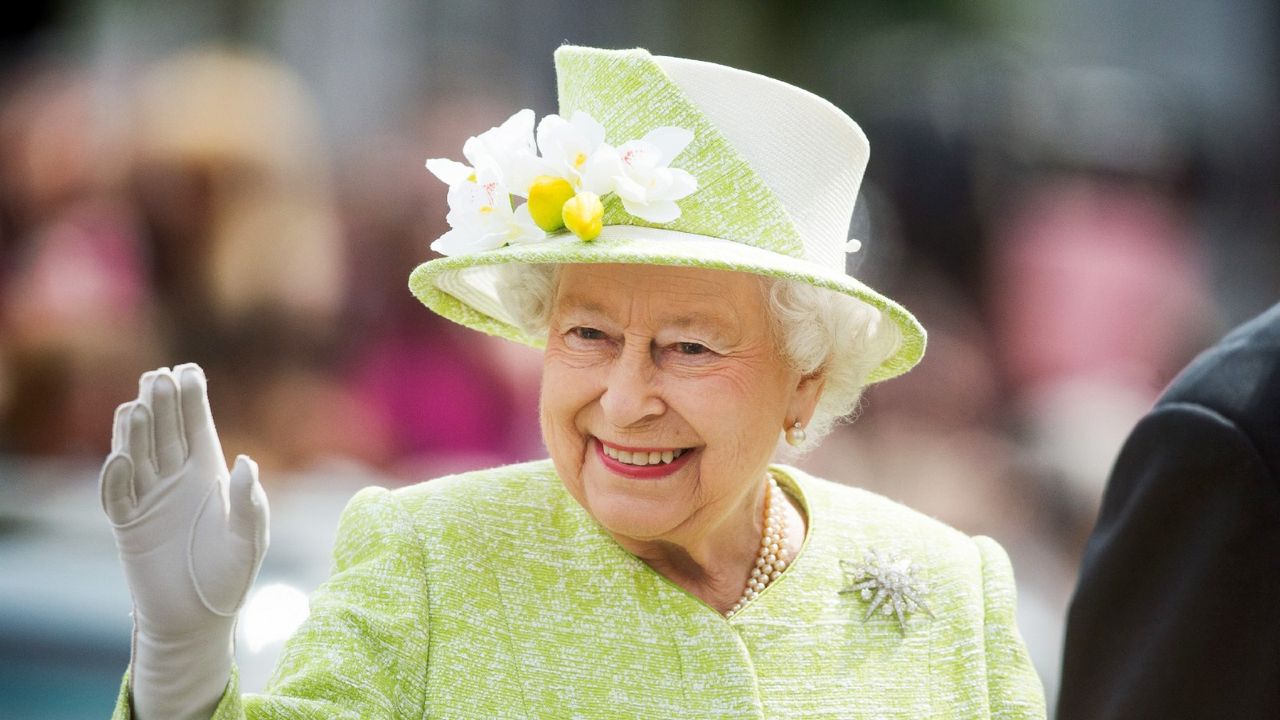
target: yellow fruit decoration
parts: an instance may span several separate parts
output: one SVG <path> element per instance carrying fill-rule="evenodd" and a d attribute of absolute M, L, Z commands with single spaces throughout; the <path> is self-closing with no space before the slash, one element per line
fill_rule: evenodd
<path fill-rule="evenodd" d="M 535 224 L 545 232 L 553 232 L 565 226 L 562 217 L 562 209 L 567 201 L 574 196 L 574 188 L 566 179 L 554 176 L 544 175 L 535 178 L 529 190 L 528 199 L 529 212 Z"/>
<path fill-rule="evenodd" d="M 563 224 L 583 241 L 593 241 L 602 231 L 603 211 L 603 205 L 598 195 L 587 190 L 579 193 L 564 203 L 562 214 Z"/>

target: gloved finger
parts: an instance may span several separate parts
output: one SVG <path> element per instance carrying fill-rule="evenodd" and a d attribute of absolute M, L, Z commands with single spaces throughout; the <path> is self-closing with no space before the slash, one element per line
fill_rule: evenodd
<path fill-rule="evenodd" d="M 151 407 L 150 401 L 151 388 L 160 370 L 151 370 L 145 372 L 140 376 L 138 386 L 138 395 L 135 404 L 146 406 L 150 411 Z M 134 458 L 135 464 L 138 458 Z M 152 414 L 153 419 L 155 414 Z"/>
<path fill-rule="evenodd" d="M 148 493 L 154 488 L 158 481 L 155 463 L 151 410 L 143 403 L 135 403 L 129 415 L 129 427 L 128 452 L 134 468 L 134 487 L 136 500 L 145 502 Z"/>
<path fill-rule="evenodd" d="M 136 505 L 133 480 L 133 465 L 127 455 L 112 453 L 106 460 L 100 474 L 100 497 L 103 510 L 113 524 L 120 525 L 130 521 Z"/>
<path fill-rule="evenodd" d="M 155 373 L 149 384 L 147 398 L 154 423 L 154 438 L 155 454 L 159 475 L 167 477 L 179 471 L 186 458 L 186 443 L 182 428 L 182 420 L 179 408 L 179 393 L 177 385 L 170 371 L 166 368 Z"/>
<path fill-rule="evenodd" d="M 134 402 L 121 403 L 116 409 L 113 420 L 112 453 L 128 452 L 128 436 L 129 418 Z"/>
<path fill-rule="evenodd" d="M 138 401 L 150 405 L 149 401 L 150 391 L 156 377 L 162 372 L 167 370 L 167 368 L 159 368 L 159 369 L 147 371 L 142 374 L 139 379 Z"/>
<path fill-rule="evenodd" d="M 253 544 L 259 557 L 265 552 L 268 540 L 268 508 L 266 496 L 258 479 L 258 467 L 255 461 L 245 455 L 238 455 L 230 475 L 229 490 L 229 521 L 232 532 L 242 539 Z"/>
<path fill-rule="evenodd" d="M 188 452 L 193 454 L 199 451 L 209 452 L 216 457 L 221 457 L 221 448 L 214 426 L 207 395 L 207 382 L 203 369 L 193 363 L 175 366 L 173 373 L 178 379 L 180 411 Z"/>

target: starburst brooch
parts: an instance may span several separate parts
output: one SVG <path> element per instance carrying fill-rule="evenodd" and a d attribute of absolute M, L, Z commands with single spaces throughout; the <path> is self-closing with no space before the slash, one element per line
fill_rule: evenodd
<path fill-rule="evenodd" d="M 920 567 L 912 563 L 909 558 L 880 553 L 874 549 L 867 549 L 862 562 L 840 561 L 841 566 L 851 584 L 840 590 L 840 594 L 855 594 L 869 604 L 863 620 L 867 620 L 878 611 L 885 615 L 896 615 L 900 629 L 904 629 L 908 615 L 919 610 L 934 617 L 922 598 L 927 592 L 926 583 L 917 576 Z"/>

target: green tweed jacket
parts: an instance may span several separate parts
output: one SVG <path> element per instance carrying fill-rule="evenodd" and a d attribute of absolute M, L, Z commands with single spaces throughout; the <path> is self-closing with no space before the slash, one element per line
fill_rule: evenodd
<path fill-rule="evenodd" d="M 447 477 L 395 491 L 371 488 L 357 494 L 343 514 L 336 545 L 334 575 L 313 595 L 310 618 L 288 642 L 265 694 L 240 695 L 234 675 L 215 718 L 951 718 L 1044 718 L 1044 695 L 1015 625 L 1013 573 L 1005 553 L 993 540 L 969 537 L 877 495 L 808 476 L 788 466 L 772 468 L 781 486 L 800 501 L 810 521 L 802 550 L 782 576 L 730 620 L 624 551 L 564 489 L 549 460 Z M 840 561 L 861 562 L 870 549 L 916 562 L 926 604 L 900 624 L 896 615 L 871 614 L 860 593 L 839 593 L 850 583 Z M 114 717 L 129 717 L 126 676 Z"/>

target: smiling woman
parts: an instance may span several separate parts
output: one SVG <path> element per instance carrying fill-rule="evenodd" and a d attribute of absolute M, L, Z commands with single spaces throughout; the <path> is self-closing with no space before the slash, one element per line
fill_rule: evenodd
<path fill-rule="evenodd" d="M 197 367 L 148 372 L 139 399 L 122 407 L 101 487 L 138 609 L 134 658 L 117 706 L 117 718 L 250 717 L 1043 718 L 1045 701 L 1015 624 L 1013 576 L 1005 553 L 989 538 L 970 538 L 884 498 L 771 462 L 781 441 L 799 447 L 818 442 L 836 419 L 852 412 L 863 386 L 905 373 L 924 353 L 924 331 L 906 310 L 844 272 L 849 219 L 867 157 L 867 141 L 853 121 L 822 99 L 774 80 L 716 65 L 627 51 L 565 47 L 556 52 L 561 111 L 537 124 L 528 110 L 466 142 L 463 163 L 434 158 L 427 167 L 448 184 L 450 231 L 432 246 L 447 256 L 423 263 L 411 276 L 410 288 L 431 309 L 470 327 L 545 349 L 539 418 L 549 460 L 441 478 L 394 491 L 369 488 L 351 500 L 339 528 L 333 576 L 311 599 L 310 616 L 288 643 L 266 694 L 239 696 L 227 634 L 266 546 L 266 510 L 251 460 L 224 468 Z"/>
<path fill-rule="evenodd" d="M 781 427 L 808 420 L 821 390 L 821 375 L 803 376 L 788 364 L 775 343 L 760 279 L 748 274 L 662 266 L 568 265 L 563 268 L 550 319 L 541 396 L 543 436 L 558 473 L 569 492 L 621 545 L 712 607 L 726 613 L 741 596 L 746 572 L 755 560 L 765 514 L 767 468 Z M 795 505 L 780 508 L 799 530 L 805 524 Z M 787 539 L 785 549 L 795 555 L 803 532 Z"/>

